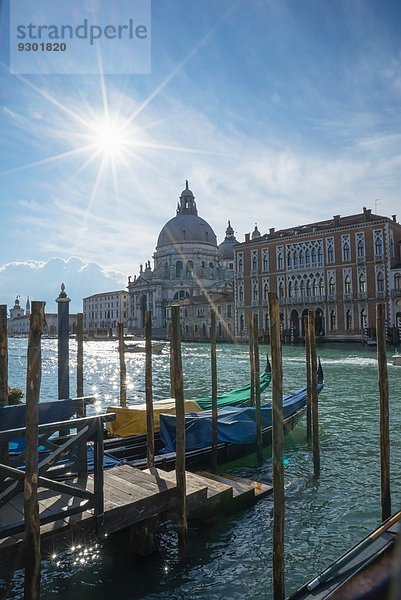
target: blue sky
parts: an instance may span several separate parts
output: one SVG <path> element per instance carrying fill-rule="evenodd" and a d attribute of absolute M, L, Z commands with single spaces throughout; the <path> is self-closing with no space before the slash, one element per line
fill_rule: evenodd
<path fill-rule="evenodd" d="M 175 213 L 176 202 L 188 178 L 197 201 L 199 214 L 211 224 L 221 242 L 229 218 L 240 240 L 257 224 L 262 233 L 268 230 L 361 211 L 364 205 L 385 216 L 400 212 L 401 164 L 401 8 L 399 2 L 370 0 L 152 0 L 152 71 L 150 75 L 112 76 L 12 76 L 8 69 L 8 3 L 2 2 L 0 44 L 0 303 L 11 304 L 16 294 L 46 300 L 52 310 L 62 278 L 74 294 L 72 309 L 79 309 L 82 296 L 124 285 L 127 276 L 137 274 L 139 263 L 152 258 L 159 230 Z M 132 118 L 124 129 L 123 149 L 112 160 L 101 151 L 84 150 L 88 143 L 85 122 L 102 124 L 105 96 L 111 116 L 120 124 Z"/>

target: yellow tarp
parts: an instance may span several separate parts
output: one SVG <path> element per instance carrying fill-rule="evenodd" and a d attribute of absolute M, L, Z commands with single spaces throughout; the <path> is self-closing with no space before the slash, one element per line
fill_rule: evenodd
<path fill-rule="evenodd" d="M 106 408 L 108 413 L 116 413 L 116 420 L 107 423 L 107 428 L 111 435 L 124 437 L 127 436 L 141 434 L 146 434 L 147 430 L 146 425 L 146 404 L 141 404 L 128 407 L 116 407 L 110 406 Z M 165 399 L 153 403 L 154 411 L 154 428 L 156 432 L 160 427 L 160 413 L 175 413 L 175 403 L 174 399 Z M 200 406 L 193 400 L 185 400 L 185 412 L 198 412 L 202 410 Z"/>

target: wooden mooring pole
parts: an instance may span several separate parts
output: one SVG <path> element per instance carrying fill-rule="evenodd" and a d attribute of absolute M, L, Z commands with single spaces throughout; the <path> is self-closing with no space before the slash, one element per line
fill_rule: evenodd
<path fill-rule="evenodd" d="M 84 395 L 83 372 L 83 313 L 77 313 L 77 327 L 76 332 L 77 354 L 77 386 L 76 388 L 77 398 L 82 398 Z M 77 414 L 78 417 L 82 417 L 86 416 L 86 411 L 85 404 L 83 401 L 81 405 Z"/>
<path fill-rule="evenodd" d="M 314 315 L 312 311 L 308 311 L 308 324 L 309 334 L 310 356 L 311 397 L 312 427 L 312 443 L 313 463 L 314 475 L 317 479 L 320 475 L 320 456 L 319 433 L 318 404 L 317 369 L 318 368 L 316 346 L 316 341 Z"/>
<path fill-rule="evenodd" d="M 154 425 L 153 402 L 152 363 L 152 315 L 151 311 L 146 311 L 145 316 L 145 348 L 146 352 L 145 365 L 145 387 L 146 409 L 147 435 L 147 465 L 149 469 L 154 467 L 155 446 L 154 437 Z"/>
<path fill-rule="evenodd" d="M 385 316 L 385 303 L 380 303 L 376 305 L 376 326 L 377 348 L 378 370 L 379 397 L 380 401 L 380 448 L 381 470 L 381 508 L 383 521 L 391 515 L 390 471 L 390 447 L 389 424 L 389 390 L 387 366 L 386 345 Z"/>
<path fill-rule="evenodd" d="M 284 447 L 283 416 L 283 384 L 282 365 L 280 319 L 279 304 L 276 296 L 269 292 L 269 305 L 270 335 L 272 366 L 272 443 L 273 485 L 273 600 L 284 600 L 285 596 L 284 573 L 284 529 L 285 515 L 283 451 Z"/>
<path fill-rule="evenodd" d="M 217 418 L 218 414 L 217 407 L 217 360 L 216 337 L 216 314 L 214 308 L 211 308 L 210 312 L 211 322 L 211 328 L 210 332 L 211 342 L 211 376 L 212 398 L 212 427 L 211 444 L 212 448 L 211 461 L 211 468 L 213 473 L 217 473 Z"/>
<path fill-rule="evenodd" d="M 309 331 L 309 320 L 308 315 L 305 315 L 304 320 L 305 342 L 306 366 L 307 399 L 306 412 L 307 439 L 308 443 L 311 441 L 312 423 L 311 411 L 312 401 L 311 368 L 310 338 Z"/>
<path fill-rule="evenodd" d="M 7 321 L 7 305 L 0 305 L 0 405 L 8 405 L 8 344 Z M 0 444 L 0 463 L 4 464 L 8 464 L 8 443 Z"/>
<path fill-rule="evenodd" d="M 118 322 L 118 328 L 119 350 L 120 378 L 120 407 L 126 407 L 127 403 L 127 392 L 126 373 L 126 369 L 124 347 L 124 327 L 122 322 Z"/>
<path fill-rule="evenodd" d="M 168 337 L 170 344 L 169 348 L 170 362 L 170 397 L 174 399 L 174 368 L 173 345 L 172 340 L 173 334 L 172 325 L 172 321 L 170 321 L 168 325 Z"/>
<path fill-rule="evenodd" d="M 24 494 L 25 550 L 26 561 L 25 568 L 25 599 L 34 600 L 40 598 L 40 570 L 41 566 L 40 525 L 38 497 L 37 493 L 38 485 L 38 427 L 39 421 L 38 412 L 41 378 L 41 338 L 44 321 L 44 312 L 45 302 L 31 302 L 30 329 L 28 345 L 26 399 L 26 439 L 25 462 Z"/>
<path fill-rule="evenodd" d="M 178 519 L 178 531 L 180 543 L 182 547 L 186 547 L 188 528 L 186 510 L 186 485 L 185 462 L 185 414 L 181 346 L 180 306 L 172 306 L 172 338 L 171 342 L 172 346 L 174 388 L 174 392 L 176 411 L 176 474 L 178 501 L 177 503 Z"/>
<path fill-rule="evenodd" d="M 252 315 L 250 315 L 248 323 L 249 350 L 250 368 L 250 406 L 255 406 L 255 373 L 254 350 L 254 336 L 253 319 Z"/>
<path fill-rule="evenodd" d="M 258 320 L 258 315 L 253 315 L 253 345 L 254 367 L 255 398 L 256 424 L 256 439 L 257 457 L 260 461 L 263 457 L 263 447 L 262 426 L 261 403 L 260 380 L 260 362 L 259 343 Z"/>

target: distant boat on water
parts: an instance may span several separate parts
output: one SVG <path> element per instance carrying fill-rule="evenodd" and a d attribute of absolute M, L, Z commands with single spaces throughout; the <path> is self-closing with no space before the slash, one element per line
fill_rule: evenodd
<path fill-rule="evenodd" d="M 392 356 L 393 365 L 397 366 L 401 366 L 401 354 L 397 354 L 399 353 L 396 354 Z"/>
<path fill-rule="evenodd" d="M 137 342 L 133 343 L 124 343 L 124 351 L 128 353 L 142 353 L 146 352 L 146 346 L 145 342 Z M 165 342 L 152 342 L 151 346 L 152 350 L 152 353 L 156 354 L 160 354 L 163 350 L 165 346 Z"/>

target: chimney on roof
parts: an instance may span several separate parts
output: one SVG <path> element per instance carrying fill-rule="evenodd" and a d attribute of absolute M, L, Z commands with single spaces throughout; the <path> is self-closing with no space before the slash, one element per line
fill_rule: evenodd
<path fill-rule="evenodd" d="M 340 217 L 342 216 L 338 215 L 335 215 L 333 216 L 334 226 L 339 226 L 340 224 Z"/>
<path fill-rule="evenodd" d="M 272 235 L 275 233 L 275 229 L 274 227 L 269 229 L 269 234 Z"/>
<path fill-rule="evenodd" d="M 250 233 L 246 233 L 245 236 L 245 242 L 249 242 L 250 240 Z"/>
<path fill-rule="evenodd" d="M 367 209 L 366 207 L 363 207 L 363 212 L 365 217 L 365 221 L 370 221 L 371 219 L 371 209 Z"/>
<path fill-rule="evenodd" d="M 396 224 L 397 220 L 396 215 L 392 215 L 392 219 L 394 223 L 395 222 Z"/>

